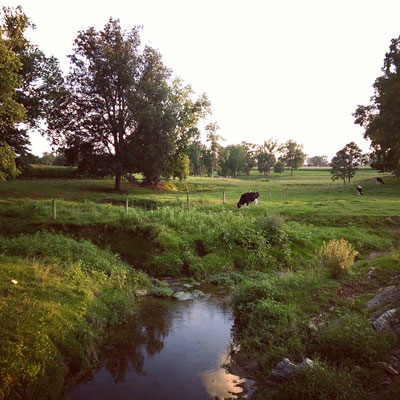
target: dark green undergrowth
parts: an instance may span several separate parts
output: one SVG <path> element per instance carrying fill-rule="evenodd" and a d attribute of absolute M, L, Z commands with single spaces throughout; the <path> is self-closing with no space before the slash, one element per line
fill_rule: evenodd
<path fill-rule="evenodd" d="M 118 257 L 98 248 L 91 243 L 83 241 L 79 242 L 67 237 L 46 233 L 39 233 L 35 235 L 23 235 L 11 240 L 0 237 L 0 293 L 0 398 L 15 399 L 59 399 L 66 379 L 86 371 L 96 359 L 96 348 L 106 327 L 121 321 L 132 312 L 135 292 L 139 287 L 147 287 L 149 283 L 148 278 L 142 273 L 136 271 L 120 261 Z"/>
<path fill-rule="evenodd" d="M 260 383 L 254 399 L 363 399 L 375 389 L 382 372 L 370 368 L 371 362 L 385 360 L 386 354 L 400 342 L 393 333 L 386 331 L 377 332 L 373 329 L 366 303 L 378 290 L 381 283 L 394 284 L 393 278 L 400 273 L 399 252 L 393 252 L 380 258 L 360 261 L 354 265 L 351 273 L 343 276 L 340 280 L 331 279 L 326 271 L 314 267 L 300 271 L 242 277 L 219 277 L 219 282 L 237 285 L 233 301 L 235 321 L 234 344 L 231 365 L 240 367 Z M 308 371 L 306 375 L 276 388 L 264 385 L 269 372 L 278 362 L 287 357 L 296 364 L 307 357 L 318 361 L 315 367 Z M 340 299 L 336 296 L 344 286 L 348 292 L 348 296 Z M 359 292 L 359 297 L 352 295 L 352 290 Z M 398 393 L 398 389 L 392 388 L 393 393 Z M 365 279 L 366 272 L 370 278 Z M 218 281 L 218 275 L 213 280 Z"/>
<path fill-rule="evenodd" d="M 0 398 L 58 398 L 65 380 L 88 368 L 96 356 L 96 347 L 105 328 L 120 321 L 131 312 L 135 289 L 149 284 L 141 269 L 150 275 L 202 279 L 234 289 L 233 307 L 235 319 L 234 342 L 236 351 L 232 355 L 232 364 L 242 367 L 260 383 L 253 399 L 364 399 L 379 378 L 379 374 L 367 366 L 393 347 L 394 337 L 372 331 L 365 303 L 382 285 L 393 284 L 392 279 L 399 274 L 399 253 L 395 252 L 370 260 L 369 253 L 393 250 L 397 243 L 397 230 L 400 225 L 398 180 L 385 176 L 385 185 L 375 185 L 375 172 L 359 172 L 366 196 L 355 196 L 354 187 L 349 185 L 331 185 L 329 171 L 303 170 L 293 175 L 276 176 L 264 181 L 256 174 L 238 179 L 190 178 L 187 182 L 163 181 L 160 191 L 123 182 L 123 195 L 114 192 L 112 180 L 24 180 L 0 183 L 0 334 Z M 346 239 L 359 254 L 350 273 L 334 281 L 323 268 L 316 268 L 316 253 L 325 241 Z M 294 382 L 273 389 L 263 386 L 269 371 L 286 356 L 296 363 L 307 357 L 316 360 L 315 367 Z M 260 194 L 260 206 L 237 210 L 236 203 L 241 193 L 256 189 Z M 171 293 L 161 284 L 153 289 L 154 295 L 169 297 Z M 49 170 L 47 178 L 60 177 L 66 170 Z M 52 218 L 52 198 L 57 199 L 57 219 Z M 187 209 L 185 200 L 189 190 L 191 207 Z M 124 207 L 127 197 L 130 202 L 127 216 Z M 222 204 L 222 190 L 226 196 L 226 204 Z"/>

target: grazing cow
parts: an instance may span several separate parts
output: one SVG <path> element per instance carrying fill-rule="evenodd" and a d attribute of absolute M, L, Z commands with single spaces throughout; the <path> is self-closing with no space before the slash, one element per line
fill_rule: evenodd
<path fill-rule="evenodd" d="M 384 184 L 384 182 L 382 178 L 381 177 L 377 177 L 376 180 L 377 184 Z"/>
<path fill-rule="evenodd" d="M 259 195 L 259 193 L 257 192 L 249 192 L 241 195 L 239 202 L 238 201 L 237 206 L 239 209 L 242 205 L 246 204 L 248 206 L 250 202 L 255 202 L 256 207 L 257 206 Z"/>
<path fill-rule="evenodd" d="M 357 188 L 357 195 L 363 195 L 363 193 L 362 186 L 358 185 Z"/>

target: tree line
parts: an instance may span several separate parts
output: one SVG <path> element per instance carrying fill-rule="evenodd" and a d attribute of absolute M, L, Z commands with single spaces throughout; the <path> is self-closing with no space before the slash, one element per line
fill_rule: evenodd
<path fill-rule="evenodd" d="M 207 140 L 206 145 L 200 141 L 199 122 L 211 114 L 211 105 L 205 94 L 198 95 L 163 63 L 161 53 L 149 46 L 141 43 L 139 26 L 126 31 L 121 28 L 119 20 L 110 19 L 101 31 L 90 28 L 80 31 L 73 43 L 73 52 L 69 55 L 70 71 L 65 75 L 61 72 L 58 60 L 48 56 L 25 37 L 26 30 L 35 26 L 20 8 L 2 7 L 0 23 L 0 165 L 0 180 L 16 177 L 20 169 L 32 162 L 29 146 L 29 131 L 36 130 L 48 137 L 69 165 L 75 165 L 81 173 L 93 176 L 115 175 L 115 190 L 121 190 L 121 178 L 128 173 L 141 173 L 146 181 L 158 185 L 160 177 L 177 177 L 183 180 L 188 174 L 236 176 L 249 173 L 254 167 L 264 176 L 289 168 L 291 173 L 305 163 L 306 156 L 301 145 L 292 140 L 282 144 L 270 139 L 259 145 L 244 143 L 222 147 L 216 121 L 206 126 Z M 376 80 L 374 86 L 375 93 L 369 106 L 359 106 L 354 114 L 355 122 L 365 128 L 364 136 L 372 141 L 371 165 L 382 171 L 392 171 L 400 176 L 400 118 L 396 112 L 398 108 L 400 38 L 393 40 L 384 62 L 383 75 Z M 357 167 L 366 161 L 356 143 L 350 142 L 331 160 L 332 178 L 349 182 Z M 327 166 L 327 156 L 315 156 L 307 159 L 308 165 Z"/>

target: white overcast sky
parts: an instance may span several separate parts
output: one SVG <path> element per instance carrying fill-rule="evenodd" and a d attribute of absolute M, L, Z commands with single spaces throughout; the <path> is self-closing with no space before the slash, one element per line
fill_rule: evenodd
<path fill-rule="evenodd" d="M 219 133 L 227 140 L 221 144 L 236 144 L 244 140 L 258 144 L 270 138 L 283 142 L 292 139 L 303 145 L 308 156 L 326 155 L 330 158 L 348 142 L 354 141 L 366 152 L 370 147 L 363 138 L 363 131 L 354 121 L 352 115 L 358 104 L 368 104 L 373 91 L 372 85 L 381 72 L 384 56 L 388 50 L 391 39 L 400 36 L 400 0 L 241 0 L 79 0 L 60 1 L 52 0 L 4 0 L 3 4 L 9 6 L 20 5 L 37 27 L 29 36 L 46 54 L 57 56 L 65 73 L 69 66 L 66 55 L 72 53 L 72 43 L 78 31 L 93 26 L 100 31 L 110 17 L 119 18 L 124 29 L 143 24 L 142 41 L 159 50 L 166 64 L 198 93 L 206 93 L 212 105 L 212 115 L 208 121 L 216 121 L 220 127 Z M 32 140 L 32 150 L 36 155 L 49 150 L 45 141 L 35 136 Z"/>

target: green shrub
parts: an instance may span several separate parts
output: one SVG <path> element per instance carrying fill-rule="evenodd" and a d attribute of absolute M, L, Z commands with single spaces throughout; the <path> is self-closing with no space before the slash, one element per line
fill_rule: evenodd
<path fill-rule="evenodd" d="M 331 240 L 327 243 L 324 242 L 320 250 L 318 251 L 317 256 L 318 264 L 322 267 L 326 268 L 329 272 L 332 277 L 336 278 L 347 272 L 351 268 L 358 253 L 345 239 L 340 239 L 338 240 Z"/>
<path fill-rule="evenodd" d="M 202 258 L 198 258 L 189 268 L 189 273 L 198 279 L 203 279 L 210 275 L 230 271 L 233 269 L 233 260 L 227 255 L 223 253 L 208 253 Z"/>
<path fill-rule="evenodd" d="M 305 374 L 292 381 L 282 384 L 275 390 L 262 389 L 253 396 L 254 400 L 261 400 L 265 399 L 276 400 L 290 399 L 303 400 L 360 400 L 365 398 L 365 394 L 361 388 L 355 384 L 356 379 L 353 372 L 345 370 L 331 367 L 322 362 L 314 361 L 313 367 L 306 370 Z"/>
<path fill-rule="evenodd" d="M 386 332 L 376 332 L 367 317 L 356 315 L 347 315 L 332 323 L 320 331 L 318 349 L 318 353 L 324 358 L 331 362 L 350 365 L 359 364 L 366 364 L 372 361 L 377 361 L 390 350 L 394 343 L 395 338 L 393 334 Z"/>
<path fill-rule="evenodd" d="M 173 294 L 173 290 L 171 289 L 170 288 L 167 282 L 165 282 L 161 281 L 157 286 L 152 289 L 151 293 L 153 296 L 160 297 L 171 297 Z"/>

